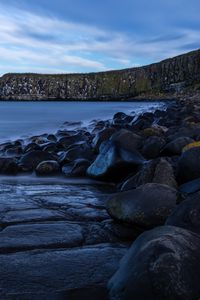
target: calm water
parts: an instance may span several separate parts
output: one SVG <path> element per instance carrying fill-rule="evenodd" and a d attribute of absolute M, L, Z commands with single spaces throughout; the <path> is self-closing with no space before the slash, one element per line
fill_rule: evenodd
<path fill-rule="evenodd" d="M 112 117 L 115 112 L 122 111 L 129 114 L 136 115 L 146 111 L 152 111 L 158 108 L 162 108 L 166 105 L 161 102 L 87 102 L 0 102 L 0 141 L 4 141 L 21 137 L 27 137 L 35 134 L 50 133 L 54 133 L 64 122 L 69 121 L 75 122 L 76 121 L 82 121 L 86 126 L 92 119 L 108 119 Z"/>

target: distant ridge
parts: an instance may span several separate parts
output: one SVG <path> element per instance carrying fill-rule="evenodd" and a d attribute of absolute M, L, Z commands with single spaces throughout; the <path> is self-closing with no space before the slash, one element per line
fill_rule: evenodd
<path fill-rule="evenodd" d="M 9 73 L 0 77 L 0 99 L 3 100 L 91 100 L 124 100 L 137 97 L 152 98 L 158 98 L 176 96 L 189 90 L 195 91 L 200 90 L 200 50 L 197 50 L 142 67 L 136 67 L 127 69 L 94 73 L 57 74 Z"/>

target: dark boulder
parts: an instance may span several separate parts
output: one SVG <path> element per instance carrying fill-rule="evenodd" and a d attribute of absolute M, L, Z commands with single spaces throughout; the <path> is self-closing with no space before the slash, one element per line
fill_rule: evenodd
<path fill-rule="evenodd" d="M 200 237 L 192 232 L 181 228 L 170 226 L 162 226 L 146 232 L 138 237 L 121 261 L 119 269 L 110 280 L 108 286 L 110 293 L 110 300 L 156 300 L 195 300 L 199 299 L 200 293 L 200 287 L 199 283 L 200 273 Z"/>
<path fill-rule="evenodd" d="M 129 178 L 122 184 L 121 189 L 123 191 L 133 189 L 141 185 L 143 185 L 147 183 L 155 183 L 164 184 L 176 189 L 177 188 L 177 184 L 175 178 L 174 171 L 172 166 L 167 160 L 163 158 L 159 158 L 151 161 L 144 164 L 141 170 L 135 175 Z"/>
<path fill-rule="evenodd" d="M 71 162 L 77 159 L 83 158 L 86 159 L 93 160 L 94 155 L 91 147 L 85 142 L 79 142 L 79 143 L 72 145 L 66 152 L 65 157 L 65 161 Z"/>
<path fill-rule="evenodd" d="M 110 141 L 103 143 L 100 148 L 100 153 L 95 160 L 88 169 L 87 172 L 88 176 L 97 179 L 107 179 L 111 181 L 115 181 L 125 177 L 126 176 L 137 169 L 138 166 L 144 163 L 144 159 L 139 152 L 135 151 L 130 152 L 123 148 L 117 143 L 110 140 Z"/>
<path fill-rule="evenodd" d="M 111 136 L 110 141 L 114 142 L 117 146 L 122 148 L 128 151 L 133 152 L 141 147 L 142 143 L 142 138 L 138 135 L 130 131 L 125 129 L 122 129 L 118 131 Z"/>
<path fill-rule="evenodd" d="M 142 153 L 146 158 L 151 159 L 158 157 L 162 148 L 163 148 L 166 142 L 165 141 L 163 138 L 157 136 L 153 136 L 148 138 L 144 141 L 144 145 L 142 149 Z"/>
<path fill-rule="evenodd" d="M 46 175 L 52 175 L 58 173 L 60 169 L 60 167 L 57 161 L 51 160 L 47 161 L 44 161 L 40 163 L 39 164 L 36 168 L 35 172 L 36 172 L 37 175 L 45 176 Z"/>
<path fill-rule="evenodd" d="M 20 146 L 14 146 L 11 148 L 6 150 L 5 152 L 5 156 L 10 157 L 20 157 L 23 152 L 22 147 Z"/>
<path fill-rule="evenodd" d="M 181 154 L 184 147 L 188 144 L 193 142 L 194 140 L 188 137 L 180 137 L 168 143 L 164 148 L 162 152 L 162 154 L 169 155 L 179 155 Z"/>
<path fill-rule="evenodd" d="M 182 153 L 178 163 L 178 179 L 180 183 L 184 183 L 200 177 L 200 147 L 194 147 Z"/>
<path fill-rule="evenodd" d="M 192 194 L 200 190 L 200 178 L 196 178 L 198 179 L 195 179 L 191 181 L 185 183 L 179 186 L 179 191 L 184 194 Z"/>
<path fill-rule="evenodd" d="M 33 142 L 28 144 L 24 147 L 24 150 L 23 148 L 24 153 L 29 152 L 35 150 L 41 150 L 41 147 L 37 144 Z"/>
<path fill-rule="evenodd" d="M 64 148 L 68 148 L 69 146 L 73 144 L 84 140 L 84 136 L 78 133 L 71 135 L 62 137 L 57 141 L 59 141 L 59 145 L 60 143 Z"/>
<path fill-rule="evenodd" d="M 35 169 L 38 165 L 40 162 L 45 161 L 51 160 L 55 160 L 55 156 L 52 154 L 48 152 L 38 150 L 34 150 L 34 151 L 29 152 L 23 155 L 20 160 L 19 163 L 23 170 L 27 171 L 31 171 Z"/>
<path fill-rule="evenodd" d="M 166 224 L 184 228 L 192 231 L 196 233 L 200 234 L 200 194 L 196 193 L 185 200 L 179 204 L 166 221 Z"/>
<path fill-rule="evenodd" d="M 111 127 L 110 128 L 106 128 L 98 132 L 93 139 L 92 144 L 94 148 L 94 150 L 97 154 L 99 152 L 99 148 L 102 142 L 103 142 L 109 139 L 116 131 L 116 129 Z"/>
<path fill-rule="evenodd" d="M 73 162 L 74 163 L 65 164 L 62 168 L 62 172 L 66 175 L 64 176 L 73 177 L 81 177 L 86 176 L 86 173 L 88 168 L 90 164 L 90 161 L 86 159 L 78 159 Z"/>
<path fill-rule="evenodd" d="M 116 220 L 137 225 L 137 226 L 150 228 L 159 225 L 164 224 L 167 218 L 176 206 L 177 194 L 176 190 L 164 185 L 153 183 L 148 183 L 136 189 L 115 194 L 107 201 L 107 210 L 110 215 Z"/>
<path fill-rule="evenodd" d="M 0 160 L 0 172 L 1 174 L 12 175 L 16 175 L 18 172 L 19 171 L 19 167 L 16 162 L 13 158 L 9 158 L 1 157 Z"/>

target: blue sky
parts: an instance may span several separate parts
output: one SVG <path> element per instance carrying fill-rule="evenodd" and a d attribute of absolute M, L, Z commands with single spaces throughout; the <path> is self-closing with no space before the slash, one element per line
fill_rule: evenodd
<path fill-rule="evenodd" d="M 72 72 L 81 72 L 100 71 L 144 65 L 196 49 L 200 48 L 200 0 L 93 0 L 0 0 L 0 74 L 11 72 L 67 73 Z"/>

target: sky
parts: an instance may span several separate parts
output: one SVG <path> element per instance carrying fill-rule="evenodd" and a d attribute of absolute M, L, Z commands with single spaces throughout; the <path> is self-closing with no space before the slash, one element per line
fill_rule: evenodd
<path fill-rule="evenodd" d="M 200 48 L 200 0 L 194 0 L 0 0 L 0 74 L 15 72 L 54 73 L 92 72 L 126 68 L 144 65 Z"/>

